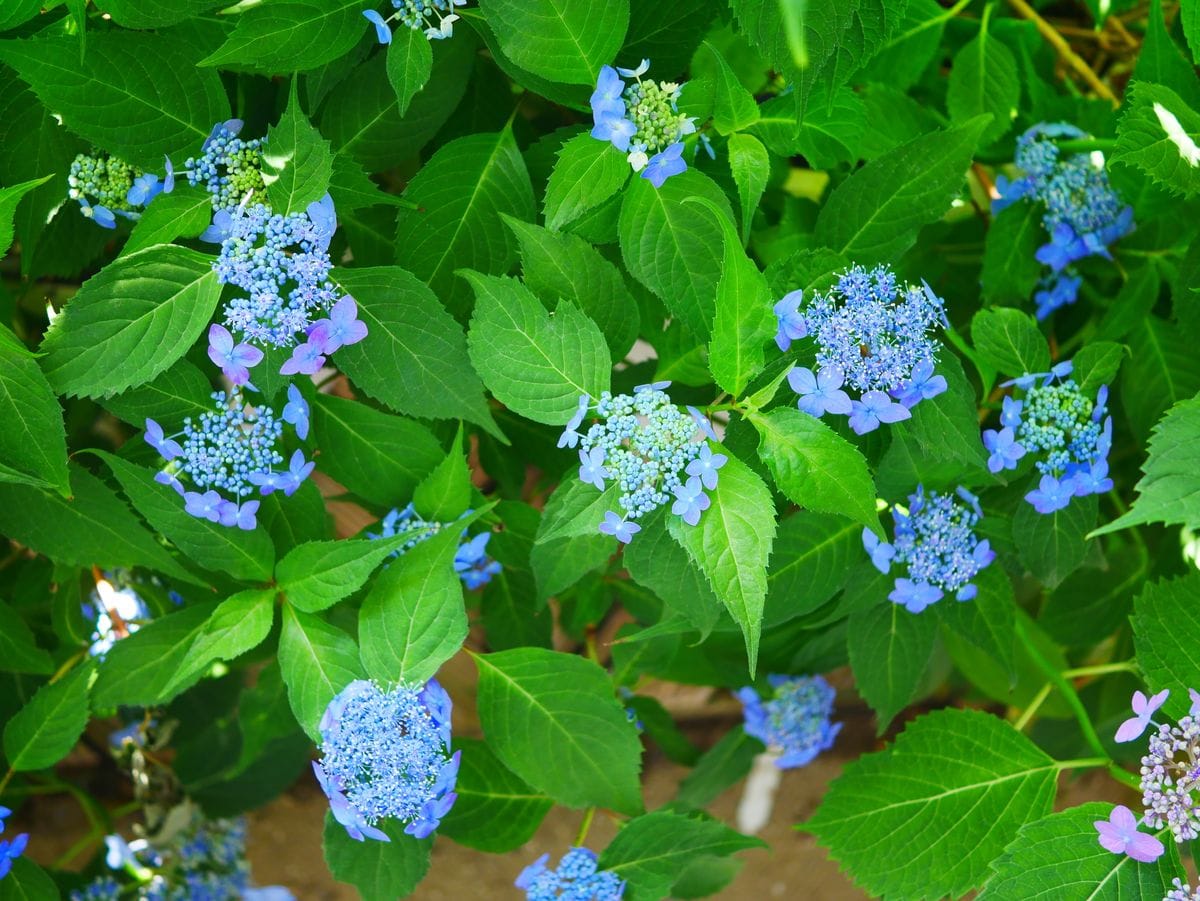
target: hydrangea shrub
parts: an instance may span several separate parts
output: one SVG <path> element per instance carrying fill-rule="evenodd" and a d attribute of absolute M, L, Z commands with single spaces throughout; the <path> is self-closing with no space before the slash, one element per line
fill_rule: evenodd
<path fill-rule="evenodd" d="M 295 887 L 260 885 L 246 857 L 248 818 L 302 779 L 321 791 L 325 863 L 367 901 L 417 896 L 443 842 L 519 862 L 481 897 L 604 901 L 739 896 L 738 869 L 765 857 L 753 823 L 796 814 L 766 809 L 728 824 L 712 814 L 717 796 L 741 784 L 758 805 L 782 780 L 807 781 L 820 803 L 798 823 L 863 893 L 889 899 L 1200 899 L 1190 862 L 1200 830 L 1200 134 L 1200 1 L 682 0 L 173 0 L 9 1 L 0 18 L 0 898 L 289 900 Z M 78 801 L 91 830 L 53 846 L 34 813 L 48 793 Z M 646 797 L 642 774 L 665 758 L 691 769 L 673 798 Z M 677 685 L 702 686 L 718 730 L 699 733 L 675 700 Z M 99 757 L 120 782 L 127 819 L 78 770 Z M 540 828 L 553 808 L 578 824 L 570 845 Z M 1097 771 L 1084 802 L 1063 788 L 1082 771 Z"/>

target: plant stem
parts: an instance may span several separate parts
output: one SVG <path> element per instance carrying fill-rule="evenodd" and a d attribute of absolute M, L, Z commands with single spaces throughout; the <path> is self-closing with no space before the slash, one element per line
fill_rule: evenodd
<path fill-rule="evenodd" d="M 1117 142 L 1114 138 L 1081 138 L 1064 140 L 1056 143 L 1061 151 L 1072 153 L 1084 153 L 1099 150 L 1107 153 L 1115 150 Z"/>
<path fill-rule="evenodd" d="M 1082 758 L 1063 761 L 1055 761 L 1055 767 L 1061 770 L 1066 769 L 1076 769 L 1095 768 L 1108 766 L 1110 762 L 1107 757 L 1101 758 Z"/>
<path fill-rule="evenodd" d="M 1014 723 L 1014 728 L 1018 731 L 1023 731 L 1048 697 L 1053 687 L 1051 683 L 1046 682 L 1032 700 L 1027 708 L 1023 711 L 1018 719 Z"/>
<path fill-rule="evenodd" d="M 589 807 L 586 811 L 574 844 L 575 847 L 582 847 L 585 842 L 596 811 L 596 807 Z"/>
<path fill-rule="evenodd" d="M 1053 46 L 1063 60 L 1080 75 L 1085 82 L 1101 97 L 1110 101 L 1115 109 L 1120 103 L 1111 90 L 1098 76 L 1085 61 L 1074 52 L 1069 44 L 1055 28 L 1038 14 L 1025 0 L 1008 0 L 1010 6 L 1022 17 L 1032 22 L 1045 40 Z"/>
<path fill-rule="evenodd" d="M 1137 667 L 1135 661 L 1123 661 L 1121 662 L 1074 668 L 1063 671 L 1062 675 L 1068 679 L 1087 676 L 1100 675 L 1121 672 L 1137 672 Z"/>

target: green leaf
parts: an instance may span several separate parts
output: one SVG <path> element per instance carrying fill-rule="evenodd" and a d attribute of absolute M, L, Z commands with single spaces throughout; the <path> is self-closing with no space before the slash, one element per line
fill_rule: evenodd
<path fill-rule="evenodd" d="M 727 145 L 730 169 L 736 185 L 741 203 L 741 233 L 743 245 L 748 242 L 753 213 L 765 191 L 770 172 L 770 160 L 766 149 L 757 138 L 749 134 L 735 134 L 730 136 Z"/>
<path fill-rule="evenodd" d="M 429 81 L 433 65 L 433 54 L 430 41 L 422 30 L 398 27 L 387 50 L 387 76 L 396 94 L 399 114 L 402 118 L 407 111 L 412 99 Z"/>
<path fill-rule="evenodd" d="M 450 812 L 443 820 L 438 832 L 459 844 L 489 853 L 504 853 L 515 850 L 529 841 L 553 805 L 551 798 L 535 790 L 504 766 L 485 742 L 474 739 L 455 738 L 455 747 L 462 752 L 461 765 L 455 789 L 458 798 Z"/>
<path fill-rule="evenodd" d="M 164 156 L 187 157 L 206 139 L 214 123 L 229 118 L 229 104 L 217 72 L 195 68 L 196 55 L 191 44 L 179 36 L 112 31 L 91 33 L 86 55 L 81 61 L 76 37 L 45 37 L 0 43 L 0 60 L 15 69 L 50 112 L 59 114 L 69 129 L 88 141 L 134 165 L 152 171 L 161 171 Z"/>
<path fill-rule="evenodd" d="M 1150 82 L 1164 86 L 1181 97 L 1186 104 L 1194 110 L 1200 108 L 1200 83 L 1197 79 L 1194 67 L 1185 57 L 1167 30 L 1161 0 L 1151 0 L 1149 14 L 1147 18 L 1143 44 L 1133 71 L 1132 80 Z"/>
<path fill-rule="evenodd" d="M 1023 311 L 1011 308 L 982 309 L 974 315 L 971 325 L 971 335 L 976 351 L 983 361 L 1001 373 L 1014 376 L 1047 371 L 1050 366 L 1050 354 L 1045 340 L 1032 317 Z"/>
<path fill-rule="evenodd" d="M 550 315 L 533 294 L 517 280 L 467 271 L 461 274 L 476 292 L 476 303 L 468 334 L 468 349 L 473 364 L 496 399 L 521 416 L 549 425 L 562 426 L 577 409 L 581 394 L 596 397 L 609 388 L 611 364 L 608 348 L 598 326 L 568 300 L 562 300 Z"/>
<path fill-rule="evenodd" d="M 92 664 L 86 663 L 78 666 L 61 679 L 43 685 L 23 708 L 10 719 L 4 729 L 3 748 L 11 769 L 20 772 L 43 769 L 56 763 L 69 753 L 83 732 L 89 717 L 88 697 L 93 673 Z"/>
<path fill-rule="evenodd" d="M 988 34 L 986 14 L 978 34 L 955 54 L 947 86 L 947 105 L 952 121 L 966 122 L 982 114 L 990 114 L 992 118 L 983 131 L 979 141 L 986 146 L 1007 132 L 1017 111 L 1021 93 L 1016 60 L 1011 51 L 999 40 Z"/>
<path fill-rule="evenodd" d="M 69 494 L 66 441 L 62 410 L 53 391 L 34 358 L 6 328 L 0 325 L 0 421 L 5 425 L 0 431 L 0 464 L 11 468 L 28 477 L 29 483 L 39 487 L 52 487 L 65 496 Z"/>
<path fill-rule="evenodd" d="M 1148 583 L 1135 599 L 1131 620 L 1139 668 L 1145 675 L 1147 684 L 1156 691 L 1167 687 L 1177 696 L 1170 701 L 1171 707 L 1181 709 L 1187 702 L 1187 690 L 1200 682 L 1200 644 L 1200 614 L 1195 605 L 1196 592 L 1200 587 L 1200 575 L 1193 573 L 1185 577 Z"/>
<path fill-rule="evenodd" d="M 36 675 L 48 675 L 54 672 L 55 666 L 49 653 L 38 647 L 34 635 L 19 614 L 6 604 L 0 601 L 0 671 Z"/>
<path fill-rule="evenodd" d="M 428 429 L 410 420 L 378 411 L 362 403 L 321 394 L 310 400 L 313 419 L 312 428 L 323 453 L 315 458 L 320 469 L 360 496 L 384 506 L 395 506 L 410 497 L 413 489 L 445 456 L 440 446 Z M 404 448 L 403 454 L 392 453 L 391 448 Z"/>
<path fill-rule="evenodd" d="M 169 702 L 181 688 L 169 693 L 167 689 L 174 679 L 178 665 L 182 662 L 191 646 L 204 631 L 217 605 L 214 601 L 191 605 L 142 626 L 139 631 L 120 640 L 108 651 L 101 665 L 93 690 L 93 704 L 98 710 L 115 708 L 120 705 L 147 706 Z"/>
<path fill-rule="evenodd" d="M 490 274 L 505 273 L 516 259 L 515 241 L 499 218 L 505 213 L 524 220 L 533 220 L 535 213 L 533 191 L 525 164 L 509 128 L 497 133 L 468 135 L 441 146 L 409 182 L 402 196 L 419 207 L 414 210 L 400 210 L 396 242 L 397 262 L 427 283 L 458 318 L 465 318 L 470 308 L 470 294 L 467 284 L 453 277 L 456 270 L 471 269 Z"/>
<path fill-rule="evenodd" d="M 873 894 L 906 897 L 960 896 L 982 883 L 990 864 L 1015 837 L 1021 825 L 1050 813 L 1059 769 L 1053 760 L 1003 720 L 979 711 L 950 709 L 927 714 L 912 722 L 890 747 L 852 762 L 832 784 L 816 814 L 802 828 L 813 833 L 862 888 Z"/>
<path fill-rule="evenodd" d="M 480 676 L 478 699 L 479 716 L 488 744 L 505 766 L 529 784 L 564 805 L 574 807 L 597 806 L 636 816 L 643 809 L 638 778 L 641 748 L 636 731 L 615 697 L 607 674 L 595 663 L 576 656 L 538 648 L 524 648 L 474 657 Z"/>
<path fill-rule="evenodd" d="M 279 563 L 275 571 L 275 579 L 290 604 L 303 611 L 313 613 L 326 609 L 359 589 L 384 559 L 393 554 L 408 540 L 408 536 L 395 536 L 391 538 L 305 542 L 292 549 Z"/>
<path fill-rule="evenodd" d="M 1092 341 L 1080 349 L 1073 358 L 1073 378 L 1085 394 L 1095 395 L 1101 385 L 1111 384 L 1127 354 L 1127 350 L 1123 345 L 1110 341 Z"/>
<path fill-rule="evenodd" d="M 234 30 L 222 45 L 200 62 L 200 66 L 225 67 L 235 64 L 274 74 L 314 69 L 347 53 L 370 27 L 362 17 L 362 10 L 369 5 L 365 0 L 282 0 L 249 7 L 239 13 Z"/>
<path fill-rule="evenodd" d="M 1089 802 L 1025 824 L 1003 854 L 991 864 L 992 874 L 978 897 L 979 901 L 1001 901 L 1013 898 L 1036 898 L 1040 901 L 1073 901 L 1085 895 L 1089 898 L 1158 898 L 1171 890 L 1171 880 L 1181 871 L 1173 851 L 1152 864 L 1138 863 L 1126 855 L 1114 855 L 1098 843 L 1094 821 L 1110 819 L 1113 804 Z M 1159 836 L 1169 848 L 1174 845 L 1168 830 L 1162 830 Z"/>
<path fill-rule="evenodd" d="M 275 212 L 285 214 L 304 211 L 309 204 L 320 199 L 327 193 L 331 179 L 333 159 L 329 144 L 310 123 L 301 108 L 297 96 L 297 79 L 292 78 L 288 104 L 278 123 L 269 128 L 263 154 L 263 179 L 271 206 Z"/>
<path fill-rule="evenodd" d="M 989 566 L 980 572 L 973 581 L 979 590 L 976 597 L 968 602 L 938 603 L 934 609 L 944 627 L 986 653 L 988 657 L 1008 670 L 1011 677 L 1014 673 L 1015 609 L 1013 588 L 1008 576 L 1000 566 Z"/>
<path fill-rule="evenodd" d="M 613 539 L 609 536 L 597 533 L 571 539 L 537 544 L 530 551 L 530 563 L 535 579 L 538 603 L 544 604 L 546 600 L 574 586 L 586 575 L 607 563 L 614 551 Z"/>
<path fill-rule="evenodd" d="M 628 883 L 627 894 L 631 901 L 655 901 L 668 896 L 681 871 L 695 860 L 707 857 L 725 857 L 742 850 L 766 845 L 761 840 L 738 833 L 716 820 L 691 817 L 667 811 L 656 811 L 628 821 L 601 855 L 597 864 L 600 869 L 612 872 Z"/>
<path fill-rule="evenodd" d="M 117 259 L 87 281 L 54 321 L 42 342 L 44 372 L 57 393 L 104 397 L 150 381 L 176 362 L 199 337 L 214 313 L 221 289 L 209 257 L 175 245 L 160 245 Z"/>
<path fill-rule="evenodd" d="M 0 884 L 0 901 L 60 901 L 61 893 L 51 877 L 28 857 L 23 856 L 12 862 L 12 870 Z M 40 0 L 35 5 L 35 9 L 40 7 Z"/>
<path fill-rule="evenodd" d="M 162 690 L 163 697 L 172 697 L 196 682 L 214 662 L 231 660 L 255 648 L 267 638 L 273 623 L 276 591 L 272 589 L 249 589 L 231 596 L 217 606 L 201 630 L 187 648 L 186 652 L 172 668 L 171 677 Z"/>
<path fill-rule="evenodd" d="M 707 338 L 715 314 L 715 298 L 723 253 L 722 223 L 702 204 L 684 202 L 688 197 L 702 197 L 715 204 L 732 223 L 733 217 L 726 194 L 710 179 L 693 168 L 683 174 L 670 178 L 658 189 L 644 179 L 635 179 L 623 196 L 618 229 L 622 254 L 628 271 L 661 299 L 672 314 L 697 336 Z"/>
<path fill-rule="evenodd" d="M 888 601 L 851 615 L 846 633 L 850 664 L 854 673 L 857 690 L 877 713 L 877 733 L 882 735 L 896 715 L 917 697 L 931 656 L 938 626 L 936 614 L 913 614 L 899 604 Z"/>
<path fill-rule="evenodd" d="M 685 550 L 672 539 L 666 527 L 666 511 L 642 520 L 642 527 L 635 540 L 625 547 L 622 554 L 622 561 L 634 580 L 653 591 L 672 612 L 680 614 L 705 638 L 718 621 L 722 606 L 703 573 L 691 560 Z"/>
<path fill-rule="evenodd" d="M 778 487 L 794 503 L 818 512 L 843 514 L 878 533 L 880 529 L 875 499 L 877 495 L 866 461 L 856 447 L 840 436 L 821 420 L 795 409 L 780 408 L 765 414 L 755 414 L 750 418 L 760 435 L 759 454 L 768 467 Z"/>
<path fill-rule="evenodd" d="M 471 367 L 462 326 L 444 309 L 432 291 L 413 275 L 398 267 L 335 269 L 331 278 L 357 300 L 359 317 L 368 327 L 368 334 L 361 342 L 338 349 L 337 364 L 362 390 L 398 412 L 428 418 L 460 418 L 479 424 L 495 435 L 499 433 L 484 398 L 483 385 Z"/>
<path fill-rule="evenodd" d="M 619 485 L 614 481 L 601 493 L 595 486 L 575 478 L 565 478 L 557 487 L 546 504 L 536 537 L 536 543 L 540 544 L 559 539 L 594 534 L 602 521 L 606 511 L 616 510 L 620 493 Z"/>
<path fill-rule="evenodd" d="M 920 227 L 941 219 L 960 192 L 975 149 L 988 120 L 983 116 L 955 127 L 923 135 L 874 159 L 835 188 L 823 206 L 817 220 L 816 237 L 819 242 L 864 264 L 894 260 L 914 244 Z"/>
<path fill-rule="evenodd" d="M 1086 554 L 1087 534 L 1094 528 L 1098 511 L 1098 503 L 1095 495 L 1072 499 L 1068 506 L 1049 514 L 1039 514 L 1030 503 L 1023 501 L 1012 520 L 1013 537 L 1021 561 L 1037 579 L 1049 588 L 1054 588 L 1082 563 Z"/>
<path fill-rule="evenodd" d="M 331 873 L 339 882 L 350 883 L 358 889 L 362 901 L 392 901 L 409 896 L 429 870 L 432 839 L 418 840 L 403 832 L 403 823 L 393 819 L 383 820 L 377 827 L 389 835 L 389 841 L 356 841 L 350 838 L 345 829 L 328 813 L 325 818 L 323 843 L 325 859 Z"/>
<path fill-rule="evenodd" d="M 1153 315 L 1143 316 L 1127 337 L 1130 354 L 1129 362 L 1123 367 L 1119 392 L 1125 399 L 1124 406 L 1135 435 L 1148 436 L 1153 426 L 1172 405 L 1194 396 L 1200 388 L 1200 357 L 1195 353 L 1192 341 L 1184 331 Z"/>
<path fill-rule="evenodd" d="M 780 156 L 804 155 L 813 168 L 831 169 L 843 162 L 854 162 L 860 159 L 862 139 L 868 121 L 864 101 L 852 90 L 843 88 L 833 95 L 830 104 L 811 109 L 798 127 L 795 117 L 794 100 L 786 96 L 773 98 L 762 104 L 760 121 L 748 129 L 750 133 L 759 137 L 770 150 Z"/>
<path fill-rule="evenodd" d="M 279 662 L 293 712 L 304 731 L 317 743 L 321 740 L 318 725 L 330 701 L 351 682 L 364 676 L 357 645 L 350 636 L 315 615 L 298 610 L 289 604 L 284 604 L 282 616 L 283 623 L 279 646 Z"/>
<path fill-rule="evenodd" d="M 211 221 L 213 212 L 210 195 L 202 188 L 179 183 L 171 194 L 160 194 L 142 212 L 122 250 L 122 256 L 128 256 L 157 244 L 169 244 L 181 237 L 196 238 L 207 228 Z"/>
<path fill-rule="evenodd" d="M 1118 127 L 1117 146 L 1111 157 L 1112 162 L 1132 165 L 1146 174 L 1157 184 L 1176 194 L 1191 196 L 1200 191 L 1200 115 L 1170 89 L 1162 85 L 1139 81 L 1130 86 L 1127 105 Z"/>
<path fill-rule="evenodd" d="M 129 28 L 159 28 L 174 25 L 220 6 L 224 5 L 223 0 L 100 0 L 95 5 L 119 24 Z"/>
<path fill-rule="evenodd" d="M 86 567 L 144 566 L 193 584 L 203 584 L 181 567 L 115 494 L 97 478 L 73 464 L 69 469 L 71 495 L 68 499 L 23 485 L 0 484 L 0 532 L 57 562 Z"/>
<path fill-rule="evenodd" d="M 18 204 L 26 194 L 53 178 L 53 174 L 5 188 L 0 188 L 0 255 L 6 255 L 12 246 L 14 230 L 13 221 Z"/>
<path fill-rule="evenodd" d="M 599 327 L 605 338 L 614 359 L 623 358 L 637 338 L 640 325 L 640 313 L 619 269 L 581 238 L 569 233 L 558 233 L 505 216 L 504 220 L 519 241 L 525 285 L 551 310 L 561 298 L 568 298 Z"/>
<path fill-rule="evenodd" d="M 762 742 L 748 736 L 740 724 L 726 732 L 719 741 L 703 754 L 691 772 L 680 783 L 678 795 L 672 803 L 673 807 L 691 810 L 708 807 L 720 794 L 744 777 L 750 770 L 756 756 L 764 750 Z"/>
<path fill-rule="evenodd" d="M 629 21 L 629 0 L 610 0 L 604 3 L 595 3 L 590 0 L 481 0 L 479 6 L 507 57 L 526 70 L 555 82 L 590 85 L 594 83 L 602 66 L 610 64 L 624 41 Z"/>
<path fill-rule="evenodd" d="M 1032 295 L 1041 276 L 1042 268 L 1035 255 L 1038 247 L 1045 242 L 1045 231 L 1042 221 L 1043 212 L 1039 205 L 1031 203 L 1012 204 L 992 218 L 986 235 L 981 282 L 984 299 L 995 302 L 1026 302 Z"/>
<path fill-rule="evenodd" d="M 753 96 L 739 81 L 736 74 L 715 46 L 706 40 L 703 45 L 711 54 L 714 60 L 715 92 L 713 115 L 713 124 L 718 133 L 726 135 L 739 131 L 757 122 L 760 115 L 758 106 Z"/>
<path fill-rule="evenodd" d="M 671 534 L 684 548 L 692 560 L 705 574 L 715 594 L 725 605 L 743 632 L 751 677 L 756 673 L 759 641 L 767 586 L 766 569 L 775 534 L 775 509 L 769 490 L 759 477 L 736 457 L 729 455 L 729 461 L 721 468 L 718 486 L 711 494 L 711 507 L 703 513 L 697 526 L 688 526 L 677 516 L 668 519 Z"/>
<path fill-rule="evenodd" d="M 471 479 L 462 443 L 462 430 L 460 426 L 450 450 L 443 461 L 418 485 L 414 492 L 413 503 L 419 515 L 430 521 L 453 522 L 466 512 L 471 496 Z"/>
<path fill-rule="evenodd" d="M 957 357 L 947 354 L 938 361 L 936 371 L 947 379 L 948 390 L 933 398 L 923 401 L 912 409 L 912 418 L 895 425 L 893 429 L 906 439 L 910 438 L 933 460 L 941 462 L 955 462 L 967 471 L 982 470 L 987 456 L 980 437 L 975 393 Z"/>
<path fill-rule="evenodd" d="M 243 531 L 193 516 L 185 511 L 183 499 L 170 487 L 155 481 L 153 472 L 114 455 L 101 451 L 91 451 L 109 466 L 127 498 L 155 529 L 160 532 L 196 563 L 211 571 L 226 572 L 235 579 L 265 581 L 270 580 L 276 552 L 265 530 Z"/>
<path fill-rule="evenodd" d="M 863 560 L 862 529 L 860 525 L 841 516 L 800 510 L 780 520 L 768 575 L 768 593 L 764 616 L 764 625 L 769 628 L 817 609 L 844 586 L 853 564 Z"/>
<path fill-rule="evenodd" d="M 601 141 L 584 132 L 565 142 L 557 153 L 557 161 L 550 176 L 545 194 L 544 211 L 547 229 L 557 231 L 612 197 L 625 185 L 631 171 L 626 157 L 609 142 Z"/>
<path fill-rule="evenodd" d="M 199 417 L 212 409 L 212 387 L 205 374 L 184 357 L 151 381 L 113 396 L 99 399 L 98 403 L 126 422 L 139 427 L 143 426 L 145 419 L 152 418 L 165 426 L 176 427 L 187 417 Z"/>

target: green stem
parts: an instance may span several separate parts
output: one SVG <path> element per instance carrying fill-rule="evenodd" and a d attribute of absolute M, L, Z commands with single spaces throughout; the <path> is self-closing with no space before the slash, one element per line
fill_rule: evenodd
<path fill-rule="evenodd" d="M 589 807 L 586 811 L 574 844 L 575 847 L 583 847 L 585 843 L 589 831 L 596 811 L 596 807 Z"/>
<path fill-rule="evenodd" d="M 1065 152 L 1076 153 L 1083 153 L 1095 151 L 1111 152 L 1116 149 L 1117 139 L 1091 138 L 1081 138 L 1077 139 L 1070 139 L 1057 142 L 1058 147 Z"/>
<path fill-rule="evenodd" d="M 1137 672 L 1137 666 L 1135 661 L 1123 661 L 1121 662 L 1074 668 L 1062 671 L 1063 676 L 1068 679 L 1089 676 L 1102 675 L 1121 672 Z"/>
<path fill-rule="evenodd" d="M 1110 775 L 1115 779 L 1134 789 L 1140 789 L 1141 785 L 1138 776 L 1125 770 L 1116 763 L 1110 762 L 1108 768 Z"/>
<path fill-rule="evenodd" d="M 1032 700 L 1028 706 L 1014 723 L 1014 728 L 1018 731 L 1023 731 L 1048 697 L 1053 688 L 1052 684 L 1047 681 Z"/>
<path fill-rule="evenodd" d="M 1071 769 L 1078 769 L 1095 768 L 1108 766 L 1110 762 L 1106 756 L 1101 758 L 1082 758 L 1055 762 L 1055 767 L 1060 770 Z"/>

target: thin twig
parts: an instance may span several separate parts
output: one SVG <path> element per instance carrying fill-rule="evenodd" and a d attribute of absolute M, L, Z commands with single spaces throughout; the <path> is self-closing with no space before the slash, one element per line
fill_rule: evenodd
<path fill-rule="evenodd" d="M 1110 101 L 1115 108 L 1119 105 L 1119 101 L 1110 89 L 1084 60 L 1073 51 L 1069 44 L 1057 30 L 1037 13 L 1025 0 L 1008 0 L 1009 4 L 1020 16 L 1033 22 L 1045 40 L 1053 46 L 1064 61 L 1080 75 L 1099 96 Z"/>

